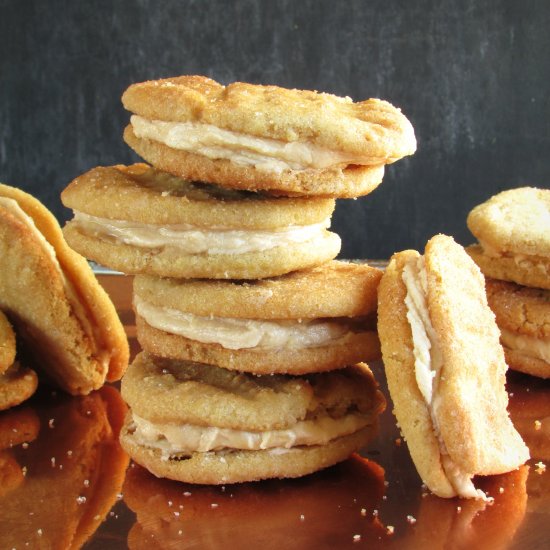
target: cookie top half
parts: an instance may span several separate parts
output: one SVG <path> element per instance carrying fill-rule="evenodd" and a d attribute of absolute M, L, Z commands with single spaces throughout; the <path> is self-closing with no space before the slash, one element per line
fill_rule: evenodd
<path fill-rule="evenodd" d="M 392 162 L 415 151 L 416 145 L 413 128 L 407 118 L 396 108 L 387 102 L 375 99 L 355 103 L 350 99 L 313 91 L 298 90 L 236 82 L 226 86 L 203 76 L 181 76 L 172 78 L 133 84 L 123 93 L 122 100 L 126 109 L 148 120 L 184 123 L 200 123 L 245 135 L 291 143 L 310 143 L 325 150 L 342 152 L 354 159 L 350 164 L 377 165 Z"/>
<path fill-rule="evenodd" d="M 520 254 L 535 256 L 550 257 L 550 189 L 541 189 L 529 187 L 522 187 L 501 192 L 473 209 L 468 216 L 467 223 L 470 230 L 488 252 Z"/>

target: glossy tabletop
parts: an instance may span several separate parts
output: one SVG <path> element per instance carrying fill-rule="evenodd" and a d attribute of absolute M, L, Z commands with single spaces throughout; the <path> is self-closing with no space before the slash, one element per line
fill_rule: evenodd
<path fill-rule="evenodd" d="M 306 549 L 341 548 L 502 548 L 529 549 L 550 547 L 550 382 L 509 372 L 508 379 L 511 417 L 530 448 L 532 458 L 526 466 L 509 474 L 476 480 L 477 484 L 495 498 L 492 505 L 466 500 L 436 498 L 424 489 L 393 419 L 382 363 L 376 361 L 371 366 L 389 404 L 381 416 L 378 437 L 356 456 L 322 472 L 294 480 L 276 480 L 218 487 L 194 486 L 156 478 L 140 467 L 132 464 L 120 448 L 116 436 L 126 409 L 116 386 L 107 386 L 87 397 L 75 398 L 45 389 L 22 406 L 0 414 L 0 548 L 80 548 L 95 549 L 248 548 Z M 114 300 L 131 342 L 132 356 L 138 351 L 131 305 L 131 278 L 117 275 L 97 276 Z"/>

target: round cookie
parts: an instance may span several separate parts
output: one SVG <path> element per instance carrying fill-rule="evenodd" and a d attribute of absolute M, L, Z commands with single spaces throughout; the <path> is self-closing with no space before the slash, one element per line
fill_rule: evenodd
<path fill-rule="evenodd" d="M 384 398 L 378 390 L 372 374 L 366 365 L 358 365 L 334 372 L 298 377 L 276 375 L 263 377 L 234 372 L 208 365 L 159 358 L 144 352 L 138 355 L 123 378 L 121 391 L 131 410 L 121 434 L 121 444 L 132 458 L 156 475 L 193 483 L 220 484 L 241 482 L 276 477 L 296 477 L 310 473 L 343 460 L 366 443 L 374 435 L 377 424 L 377 416 L 385 406 Z"/>
<path fill-rule="evenodd" d="M 130 274 L 145 273 L 167 277 L 225 279 L 254 279 L 275 276 L 320 264 L 335 257 L 340 249 L 340 238 L 327 230 L 335 204 L 333 199 L 311 198 L 278 198 L 259 193 L 225 190 L 216 186 L 191 182 L 154 169 L 144 164 L 130 166 L 98 167 L 75 179 L 61 194 L 64 205 L 75 210 L 75 218 L 64 227 L 65 236 L 72 247 L 87 257 L 107 266 Z"/>
<path fill-rule="evenodd" d="M 217 365 L 224 368 L 261 374 L 276 373 L 300 374 L 330 370 L 358 362 L 378 359 L 381 355 L 375 327 L 376 291 L 382 272 L 365 264 L 332 261 L 311 270 L 296 272 L 277 278 L 254 281 L 221 281 L 164 279 L 141 275 L 134 278 L 134 305 L 138 337 L 142 348 L 156 355 Z"/>
<path fill-rule="evenodd" d="M 500 281 L 487 278 L 486 283 L 486 289 L 488 302 L 496 317 L 496 321 L 501 331 L 501 340 L 505 353 L 507 364 L 514 370 L 544 378 L 550 378 L 550 290 L 531 288 L 504 281 Z"/>
<path fill-rule="evenodd" d="M 112 302 L 97 281 L 86 260 L 69 248 L 55 219 L 41 203 L 23 191 L 0 184 L 0 255 L 3 267 L 0 273 L 0 307 L 14 324 L 26 353 L 33 355 L 40 370 L 57 385 L 71 394 L 85 394 L 101 386 L 105 380 L 118 380 L 128 364 L 129 351 L 127 339 Z"/>
<path fill-rule="evenodd" d="M 389 389 L 395 407 L 394 411 L 419 475 L 431 491 L 442 498 L 455 496 L 485 498 L 470 482 L 474 475 L 489 475 L 513 470 L 529 458 L 528 450 L 510 421 L 506 408 L 508 400 L 504 384 L 506 367 L 494 316 L 487 304 L 482 274 L 462 248 L 449 237 L 438 234 L 427 243 L 424 257 L 415 251 L 403 251 L 393 256 L 379 285 L 378 328 Z"/>
<path fill-rule="evenodd" d="M 241 189 L 268 190 L 282 194 L 351 197 L 367 194 L 381 182 L 384 166 L 416 151 L 416 142 L 411 124 L 400 111 L 385 101 L 373 99 L 355 103 L 350 99 L 311 91 L 295 90 L 236 82 L 225 87 L 209 78 L 198 76 L 182 76 L 134 84 L 125 91 L 122 98 L 125 108 L 134 114 L 124 136 L 125 141 L 144 158 L 159 168 L 189 179 L 212 182 L 228 187 Z"/>
<path fill-rule="evenodd" d="M 0 310 L 0 376 L 15 362 L 16 348 L 15 333 L 14 333 L 10 323 L 2 312 Z"/>
<path fill-rule="evenodd" d="M 16 406 L 25 401 L 34 394 L 38 385 L 38 379 L 36 373 L 31 369 L 23 367 L 16 361 L 7 371 L 0 375 L 0 411 Z"/>
<path fill-rule="evenodd" d="M 512 281 L 525 286 L 550 289 L 550 190 L 526 187 L 504 191 L 492 197 L 484 203 L 475 207 L 468 216 L 467 223 L 471 232 L 478 239 L 479 244 L 468 248 L 467 250 L 486 276 L 496 279 Z"/>

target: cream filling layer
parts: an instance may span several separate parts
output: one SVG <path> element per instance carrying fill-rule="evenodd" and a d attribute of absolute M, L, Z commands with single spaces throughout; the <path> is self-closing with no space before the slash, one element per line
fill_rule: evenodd
<path fill-rule="evenodd" d="M 167 307 L 156 306 L 134 295 L 134 306 L 137 312 L 150 326 L 169 333 L 179 335 L 199 342 L 218 344 L 227 349 L 254 349 L 273 350 L 287 348 L 306 348 L 327 345 L 338 340 L 350 332 L 350 326 L 344 322 L 336 322 L 321 320 L 282 320 L 274 321 L 200 316 Z"/>
<path fill-rule="evenodd" d="M 407 289 L 407 295 L 405 299 L 407 310 L 407 318 L 411 327 L 413 340 L 415 363 L 415 375 L 418 386 L 428 408 L 440 450 L 442 467 L 449 482 L 459 497 L 488 499 L 483 491 L 476 489 L 472 482 L 472 478 L 474 474 L 462 471 L 449 454 L 440 433 L 438 413 L 438 403 L 440 398 L 437 390 L 443 362 L 443 358 L 439 345 L 437 335 L 431 321 L 427 304 L 427 275 L 423 257 L 419 257 L 417 262 L 410 262 L 403 268 L 402 279 Z"/>
<path fill-rule="evenodd" d="M 37 228 L 32 217 L 26 214 L 19 205 L 16 200 L 5 197 L 0 197 L 0 204 L 4 207 L 12 212 L 31 232 L 43 250 L 49 257 L 52 263 L 60 275 L 63 285 L 65 294 L 73 312 L 80 325 L 92 344 L 95 358 L 101 366 L 102 370 L 106 371 L 110 362 L 111 352 L 106 347 L 102 345 L 102 337 L 100 332 L 80 299 L 76 290 L 72 282 L 68 279 L 59 262 L 54 248 Z"/>
<path fill-rule="evenodd" d="M 325 237 L 326 230 L 330 225 L 330 218 L 318 223 L 305 226 L 292 226 L 271 230 L 237 230 L 220 227 L 201 228 L 187 224 L 178 224 L 159 226 L 134 222 L 101 218 L 75 211 L 73 221 L 83 232 L 110 237 L 125 244 L 147 248 L 176 247 L 189 254 L 207 253 L 212 255 L 227 254 L 241 254 L 268 250 L 279 247 L 308 242 L 320 244 Z"/>
<path fill-rule="evenodd" d="M 285 170 L 321 169 L 340 164 L 372 164 L 372 158 L 359 158 L 304 142 L 288 142 L 266 138 L 261 138 L 219 128 L 213 125 L 193 122 L 168 122 L 157 120 L 149 120 L 137 115 L 131 115 L 131 123 L 135 135 L 139 138 L 150 139 L 164 144 L 172 148 L 202 155 L 212 159 L 228 159 L 237 164 L 254 167 L 269 172 L 280 173 Z"/>
<path fill-rule="evenodd" d="M 160 449 L 165 457 L 183 452 L 203 452 L 225 450 L 247 450 L 252 451 L 278 449 L 288 449 L 299 446 L 325 445 L 337 438 L 354 433 L 368 425 L 371 421 L 370 417 L 356 413 L 346 415 L 342 418 L 334 419 L 328 416 L 312 420 L 303 420 L 286 429 L 256 432 L 215 427 L 206 427 L 188 424 L 157 424 L 146 420 L 133 413 L 133 421 L 135 426 L 134 437 L 138 443 Z"/>
<path fill-rule="evenodd" d="M 501 343 L 508 348 L 522 353 L 527 356 L 535 358 L 550 363 L 550 342 L 546 340 L 519 334 L 501 328 Z"/>

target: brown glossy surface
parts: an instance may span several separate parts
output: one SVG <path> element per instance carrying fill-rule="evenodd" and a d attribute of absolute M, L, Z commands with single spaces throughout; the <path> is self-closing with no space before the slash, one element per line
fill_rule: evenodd
<path fill-rule="evenodd" d="M 509 474 L 483 479 L 476 482 L 496 499 L 491 507 L 474 501 L 440 499 L 424 491 L 391 414 L 391 402 L 381 418 L 379 436 L 361 454 L 337 466 L 301 479 L 272 481 L 221 487 L 192 486 L 156 478 L 141 468 L 131 464 L 124 477 L 127 459 L 114 438 L 125 408 L 115 388 L 110 386 L 81 399 L 44 391 L 23 406 L 0 414 L 0 548 L 86 548 L 90 549 L 251 548 L 457 548 L 542 548 L 550 545 L 550 382 L 509 372 L 510 408 L 513 420 L 529 446 L 533 457 L 527 466 Z M 129 334 L 133 355 L 138 351 L 131 309 L 131 278 L 101 274 L 99 278 L 113 298 Z M 371 365 L 387 398 L 382 365 L 378 362 Z M 549 471 L 543 471 L 538 462 L 549 463 Z"/>

